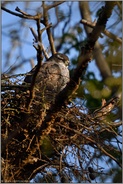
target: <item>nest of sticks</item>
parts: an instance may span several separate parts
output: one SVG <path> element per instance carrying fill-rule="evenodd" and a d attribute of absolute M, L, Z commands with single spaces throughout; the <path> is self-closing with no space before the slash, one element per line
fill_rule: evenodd
<path fill-rule="evenodd" d="M 60 170 L 69 166 L 72 170 L 72 160 L 68 161 L 69 154 L 73 154 L 74 160 L 78 159 L 81 165 L 87 160 L 92 151 L 90 147 L 94 149 L 98 149 L 110 156 L 106 150 L 114 149 L 110 145 L 106 145 L 104 141 L 106 134 L 111 135 L 118 136 L 115 130 L 119 125 L 108 120 L 108 115 L 118 102 L 118 98 L 112 99 L 108 104 L 103 100 L 102 107 L 91 114 L 85 113 L 82 105 L 75 105 L 63 106 L 59 112 L 55 112 L 55 116 L 51 116 L 50 121 L 45 119 L 49 112 L 46 107 L 45 103 L 41 104 L 36 102 L 35 97 L 32 101 L 29 112 L 25 107 L 29 97 L 29 91 L 26 86 L 22 86 L 22 79 L 18 78 L 18 75 L 10 78 L 2 77 L 2 93 L 1 97 L 2 101 L 1 103 L 2 115 L 1 133 L 2 137 L 2 157 L 3 161 L 2 168 L 2 175 L 5 175 L 6 171 L 7 171 L 9 177 L 9 181 L 20 180 L 25 178 L 31 179 L 37 172 L 36 168 L 41 166 L 40 170 L 43 172 L 46 166 L 56 168 Z M 31 169 L 27 169 L 31 166 Z"/>

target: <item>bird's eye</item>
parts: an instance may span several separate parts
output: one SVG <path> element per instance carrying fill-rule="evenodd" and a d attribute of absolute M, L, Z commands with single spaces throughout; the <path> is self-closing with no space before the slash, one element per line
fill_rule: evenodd
<path fill-rule="evenodd" d="M 63 60 L 64 59 L 61 55 L 57 54 L 57 58 Z"/>
<path fill-rule="evenodd" d="M 66 55 L 62 54 L 58 54 L 58 52 L 56 56 L 57 58 L 57 59 L 62 61 L 62 63 L 63 61 L 65 65 L 68 66 L 69 64 L 69 59 Z"/>

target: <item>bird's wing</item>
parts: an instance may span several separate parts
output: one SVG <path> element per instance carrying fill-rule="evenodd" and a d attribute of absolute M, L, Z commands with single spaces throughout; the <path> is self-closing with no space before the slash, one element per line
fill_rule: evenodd
<path fill-rule="evenodd" d="M 29 72 L 28 72 L 24 80 L 24 82 L 29 83 L 33 82 L 32 81 L 32 78 L 35 72 L 37 65 Z"/>
<path fill-rule="evenodd" d="M 60 91 L 60 89 L 64 87 L 69 80 L 69 72 L 67 68 L 66 69 L 65 65 L 61 65 L 58 63 L 51 61 L 47 61 L 49 62 L 44 63 L 41 67 L 37 75 L 36 80 L 36 85 L 40 85 L 41 87 L 41 85 L 46 86 L 47 89 L 50 90 Z M 24 80 L 24 82 L 29 83 L 33 82 L 32 81 L 33 76 L 37 66 L 35 66 L 27 75 Z"/>
<path fill-rule="evenodd" d="M 45 88 L 46 90 L 54 92 L 58 92 L 60 89 L 60 88 L 63 84 L 62 85 L 63 81 L 63 76 L 61 74 L 61 70 L 58 63 L 54 62 L 49 62 L 51 61 L 44 63 L 40 69 L 38 74 L 36 78 L 36 84 Z"/>
<path fill-rule="evenodd" d="M 36 77 L 34 89 L 35 95 L 35 103 L 42 104 L 47 104 L 47 108 L 49 108 L 50 104 L 54 102 L 55 99 L 57 94 L 66 86 L 66 84 L 69 80 L 69 71 L 65 65 L 58 62 L 58 63 L 54 61 L 49 61 L 43 64 L 42 65 Z M 36 69 L 36 67 L 29 72 L 24 81 L 24 82 L 31 83 L 33 78 L 34 73 Z"/>

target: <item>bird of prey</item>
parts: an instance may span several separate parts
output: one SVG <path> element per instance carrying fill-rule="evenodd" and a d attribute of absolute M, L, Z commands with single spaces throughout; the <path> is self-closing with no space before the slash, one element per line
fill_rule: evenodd
<path fill-rule="evenodd" d="M 36 77 L 34 89 L 35 95 L 35 101 L 38 103 L 46 104 L 50 104 L 54 102 L 56 96 L 66 85 L 69 81 L 70 79 L 68 67 L 69 63 L 69 59 L 66 55 L 59 53 L 55 53 L 57 54 L 52 55 L 46 62 L 42 64 L 38 73 Z M 35 66 L 27 75 L 24 80 L 25 83 L 31 83 L 33 78 L 33 75 L 35 71 L 37 66 Z M 49 108 L 49 105 L 47 105 L 46 109 Z"/>

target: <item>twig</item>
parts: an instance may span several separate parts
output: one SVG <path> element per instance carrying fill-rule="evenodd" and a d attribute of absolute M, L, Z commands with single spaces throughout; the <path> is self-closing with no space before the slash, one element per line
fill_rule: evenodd
<path fill-rule="evenodd" d="M 15 10 L 26 16 L 30 16 L 32 15 L 28 14 L 20 9 L 19 7 L 16 7 Z"/>
<path fill-rule="evenodd" d="M 80 135 L 86 140 L 90 141 L 90 143 L 92 143 L 96 145 L 99 149 L 100 150 L 105 154 L 111 158 L 121 167 L 123 166 L 117 161 L 117 159 L 116 159 L 110 154 L 105 150 L 101 147 L 103 146 L 101 146 L 94 140 L 90 137 L 85 134 L 86 135 L 82 134 L 81 133 L 81 132 L 75 130 L 70 128 L 71 127 L 67 127 L 65 126 L 66 129 L 69 129 L 74 132 L 78 134 L 79 135 Z M 59 126 L 65 127 L 63 126 L 65 125 L 61 125 L 59 122 Z"/>
<path fill-rule="evenodd" d="M 54 41 L 50 30 L 50 26 L 48 29 L 47 27 L 47 33 L 50 45 L 52 54 L 55 54 L 56 52 L 55 46 L 54 45 Z M 44 21 L 43 22 L 46 27 L 49 26 L 48 19 L 47 7 L 44 2 L 43 0 L 42 4 L 43 8 L 43 13 Z"/>
<path fill-rule="evenodd" d="M 22 14 L 24 15 L 17 13 L 16 13 L 4 7 L 1 7 L 1 9 L 13 15 L 17 16 L 21 18 L 27 19 L 31 19 L 35 20 L 39 19 L 39 16 L 41 18 L 42 17 L 42 13 L 38 14 L 33 16 L 28 14 Z M 21 13 L 22 13 L 22 12 L 21 11 Z"/>
<path fill-rule="evenodd" d="M 3 91 L 6 90 L 18 89 L 18 88 L 22 89 L 25 88 L 29 88 L 31 86 L 29 85 L 18 85 L 14 84 L 16 85 L 12 84 L 1 84 L 2 89 Z"/>
<path fill-rule="evenodd" d="M 92 117 L 97 118 L 101 118 L 101 117 L 106 115 L 110 112 L 111 112 L 114 107 L 116 106 L 120 99 L 120 98 L 116 96 L 116 97 L 113 98 L 108 101 L 105 105 L 98 109 L 93 112 Z"/>
<path fill-rule="evenodd" d="M 105 150 L 102 146 L 97 143 L 95 143 L 99 149 L 101 151 L 106 155 L 116 162 L 122 169 L 122 164 L 118 162 L 118 160 L 112 155 Z"/>
<path fill-rule="evenodd" d="M 51 5 L 47 5 L 46 8 L 48 10 L 52 8 L 54 8 L 59 5 L 65 2 L 66 1 L 58 1 L 60 2 L 56 2 Z"/>
<path fill-rule="evenodd" d="M 47 61 L 48 58 L 49 60 L 49 56 L 48 53 L 47 53 L 45 48 L 43 44 L 39 42 L 38 43 L 40 46 L 41 44 L 42 51 Z"/>
<path fill-rule="evenodd" d="M 4 75 L 4 72 L 1 76 L 1 80 L 2 80 L 6 79 L 4 80 L 11 78 L 9 79 L 14 78 L 15 78 L 19 76 L 26 76 L 27 73 L 23 74 L 18 74 L 9 76 L 9 75 L 5 73 Z"/>
<path fill-rule="evenodd" d="M 117 1 L 116 3 L 118 7 L 120 10 L 121 12 L 122 10 L 122 4 L 121 4 Z"/>
<path fill-rule="evenodd" d="M 42 48 L 40 44 L 38 44 L 37 55 L 37 63 L 38 61 L 36 69 L 32 78 L 32 80 L 30 90 L 30 95 L 27 101 L 26 108 L 28 111 L 30 106 L 30 105 L 32 101 L 34 94 L 34 87 L 37 75 L 40 69 L 43 58 L 42 53 Z M 37 29 L 38 35 L 37 42 L 38 40 L 41 44 L 42 41 L 41 38 L 40 23 L 40 18 L 36 20 L 37 24 Z"/>
<path fill-rule="evenodd" d="M 30 28 L 31 32 L 33 35 L 35 39 L 35 42 L 38 42 L 38 36 L 34 29 L 31 27 Z"/>
<path fill-rule="evenodd" d="M 43 165 L 38 167 L 34 170 L 33 171 L 29 177 L 28 180 L 29 181 L 36 173 L 41 172 L 39 171 L 45 167 L 45 169 L 48 165 L 48 163 L 47 163 Z"/>
<path fill-rule="evenodd" d="M 44 46 L 41 42 L 38 41 L 38 37 L 35 31 L 31 26 L 30 29 L 35 39 L 35 42 L 39 43 L 37 44 L 41 46 L 42 50 L 43 53 L 46 59 L 50 58 L 49 57 Z M 33 44 L 33 46 L 34 46 L 37 51 L 38 49 L 38 47 Z M 46 29 L 46 28 L 45 27 L 45 29 Z"/>
<path fill-rule="evenodd" d="M 112 33 L 105 29 L 106 30 L 102 31 L 105 35 L 114 40 L 121 44 L 122 44 L 122 39 L 121 39 Z M 84 19 L 83 19 L 79 22 L 92 28 L 94 28 L 96 25 L 96 21 L 92 22 L 88 21 Z"/>

